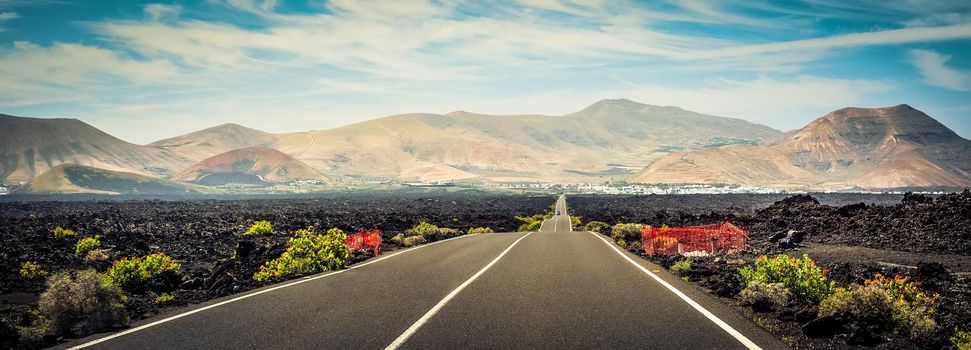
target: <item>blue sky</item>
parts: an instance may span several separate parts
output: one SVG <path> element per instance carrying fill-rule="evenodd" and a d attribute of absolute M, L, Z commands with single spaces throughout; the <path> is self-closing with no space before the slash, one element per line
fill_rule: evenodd
<path fill-rule="evenodd" d="M 783 130 L 800 128 L 816 117 L 846 106 L 879 107 L 907 103 L 931 115 L 964 137 L 971 138 L 971 1 L 813 0 L 759 4 L 749 1 L 658 0 L 654 1 L 561 0 L 481 1 L 272 1 L 248 0 L 162 1 L 0 0 L 0 113 L 26 116 L 79 118 L 128 141 L 143 143 L 231 121 L 274 133 L 329 128 L 397 113 L 468 111 L 491 114 L 569 114 L 603 98 L 627 98 L 647 104 L 670 105 L 709 114 L 742 118 Z"/>

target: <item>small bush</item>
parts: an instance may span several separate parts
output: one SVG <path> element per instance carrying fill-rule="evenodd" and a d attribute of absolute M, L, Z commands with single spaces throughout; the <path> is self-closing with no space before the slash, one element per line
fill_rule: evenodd
<path fill-rule="evenodd" d="M 554 216 L 556 214 L 551 210 L 544 214 L 538 214 L 526 217 L 516 216 L 514 218 L 519 221 L 523 222 L 517 230 L 520 232 L 538 231 L 541 227 L 543 222 L 548 219 Z"/>
<path fill-rule="evenodd" d="M 157 304 L 165 304 L 174 301 L 175 297 L 168 293 L 163 293 L 154 298 L 154 303 Z"/>
<path fill-rule="evenodd" d="M 250 236 L 257 235 L 255 236 L 264 235 L 268 235 L 273 234 L 273 230 L 272 226 L 270 222 L 265 220 L 263 221 L 257 221 L 242 235 L 246 236 Z"/>
<path fill-rule="evenodd" d="M 426 241 L 425 237 L 419 236 L 410 236 L 405 238 L 404 237 L 403 244 L 405 247 L 410 247 L 425 243 Z"/>
<path fill-rule="evenodd" d="M 20 276 L 24 279 L 29 280 L 45 277 L 47 273 L 42 267 L 39 263 L 32 261 L 26 261 L 21 264 L 19 272 Z"/>
<path fill-rule="evenodd" d="M 75 252 L 75 256 L 86 256 L 90 252 L 96 249 L 101 247 L 100 235 L 93 237 L 85 237 L 80 240 L 76 243 Z"/>
<path fill-rule="evenodd" d="M 891 324 L 893 316 L 893 301 L 886 291 L 877 287 L 856 285 L 849 288 L 837 288 L 835 292 L 820 303 L 819 310 L 820 316 L 832 316 L 841 321 L 865 322 L 871 324 Z"/>
<path fill-rule="evenodd" d="M 610 227 L 610 225 L 606 223 L 598 221 L 591 221 L 584 225 L 583 228 L 584 231 L 589 231 L 597 233 L 605 233 Z"/>
<path fill-rule="evenodd" d="M 792 292 L 797 300 L 813 304 L 817 304 L 832 293 L 835 288 L 835 282 L 829 280 L 822 269 L 817 266 L 813 260 L 806 255 L 799 259 L 784 255 L 779 255 L 774 258 L 763 256 L 758 257 L 752 266 L 743 267 L 739 272 L 746 285 L 756 281 L 769 284 L 774 283 L 781 283 Z"/>
<path fill-rule="evenodd" d="M 405 231 L 405 236 L 418 236 L 422 237 L 426 240 L 439 240 L 459 235 L 459 231 L 451 228 L 442 228 L 424 221 L 421 221 L 420 223 L 411 229 Z"/>
<path fill-rule="evenodd" d="M 491 233 L 495 232 L 490 228 L 488 227 L 470 227 L 466 233 L 470 235 L 474 234 Z"/>
<path fill-rule="evenodd" d="M 901 331 L 908 333 L 912 339 L 919 339 L 930 335 L 936 326 L 935 317 L 937 304 L 940 298 L 938 294 L 928 294 L 921 290 L 919 283 L 910 281 L 908 277 L 896 276 L 892 278 L 887 278 L 880 274 L 876 274 L 873 279 L 865 280 L 865 286 L 879 288 L 887 292 L 893 303 L 893 321 L 896 328 Z"/>
<path fill-rule="evenodd" d="M 956 328 L 954 335 L 950 339 L 953 346 L 958 350 L 971 350 L 971 332 L 962 331 Z"/>
<path fill-rule="evenodd" d="M 632 252 L 637 253 L 641 251 L 642 250 L 642 246 L 640 241 L 632 241 L 628 246 L 628 250 Z"/>
<path fill-rule="evenodd" d="M 60 238 L 71 237 L 76 236 L 76 232 L 74 230 L 63 228 L 59 226 L 53 230 L 53 236 L 56 238 Z"/>
<path fill-rule="evenodd" d="M 22 336 L 36 337 L 44 333 L 62 335 L 72 334 L 83 335 L 96 332 L 104 331 L 127 322 L 128 318 L 124 306 L 125 296 L 118 287 L 106 283 L 94 269 L 80 271 L 60 273 L 48 280 L 46 289 L 38 299 L 38 316 L 31 327 L 25 327 L 20 330 Z"/>
<path fill-rule="evenodd" d="M 404 237 L 405 239 L 404 234 L 400 233 L 391 238 L 391 242 L 397 245 L 403 245 Z"/>
<path fill-rule="evenodd" d="M 752 306 L 757 309 L 766 310 L 787 305 L 792 300 L 793 294 L 781 283 L 766 283 L 758 281 L 754 281 L 742 290 L 739 295 L 739 299 L 743 304 Z"/>
<path fill-rule="evenodd" d="M 131 258 L 125 257 L 115 261 L 105 274 L 104 278 L 107 283 L 118 286 L 127 290 L 135 290 L 143 288 L 149 282 L 155 279 L 165 273 L 178 273 L 181 269 L 181 264 L 170 257 L 162 253 L 156 253 L 147 256 Z"/>
<path fill-rule="evenodd" d="M 571 216 L 573 215 L 569 216 L 571 222 L 571 226 L 574 228 L 579 228 L 583 226 L 582 223 L 582 218 L 579 216 Z"/>
<path fill-rule="evenodd" d="M 640 241 L 642 234 L 642 225 L 634 223 L 621 223 L 613 226 L 611 232 L 611 237 L 615 239 L 622 239 L 626 241 Z"/>
<path fill-rule="evenodd" d="M 686 276 L 691 270 L 692 266 L 692 262 L 689 258 L 685 260 L 681 260 L 674 264 L 670 267 L 670 271 L 674 274 L 682 277 Z"/>
<path fill-rule="evenodd" d="M 270 279 L 309 274 L 342 268 L 349 257 L 350 253 L 344 243 L 347 236 L 342 230 L 335 228 L 330 229 L 326 234 L 316 234 L 313 227 L 306 229 L 307 235 L 291 238 L 288 243 L 287 250 L 276 259 L 264 263 L 252 278 L 257 281 L 264 281 Z"/>

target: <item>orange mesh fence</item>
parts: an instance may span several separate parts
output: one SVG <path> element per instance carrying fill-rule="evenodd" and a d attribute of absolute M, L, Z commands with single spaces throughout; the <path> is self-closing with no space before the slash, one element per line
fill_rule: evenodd
<path fill-rule="evenodd" d="M 748 232 L 728 222 L 728 220 L 718 224 L 698 226 L 670 228 L 658 228 L 646 226 L 642 229 L 642 248 L 648 255 L 663 254 L 683 254 L 695 252 L 702 254 L 722 254 L 745 250 L 745 241 L 750 236 Z"/>
<path fill-rule="evenodd" d="M 382 238 L 381 231 L 377 228 L 368 231 L 361 229 L 358 233 L 354 234 L 348 235 L 344 242 L 345 246 L 351 251 L 366 251 L 370 250 L 375 255 L 380 254 L 380 246 L 382 242 Z"/>

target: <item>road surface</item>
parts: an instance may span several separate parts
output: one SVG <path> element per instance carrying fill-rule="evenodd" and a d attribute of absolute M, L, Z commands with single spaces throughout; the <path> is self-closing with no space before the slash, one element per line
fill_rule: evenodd
<path fill-rule="evenodd" d="M 555 203 L 559 214 L 544 222 L 539 232 L 481 234 L 442 241 L 391 254 L 345 270 L 321 274 L 214 301 L 143 321 L 119 333 L 94 335 L 61 346 L 102 349 L 384 349 L 461 348 L 494 349 L 581 348 L 716 349 L 782 349 L 784 345 L 733 310 L 647 261 L 622 251 L 601 236 L 572 229 L 564 197 Z"/>

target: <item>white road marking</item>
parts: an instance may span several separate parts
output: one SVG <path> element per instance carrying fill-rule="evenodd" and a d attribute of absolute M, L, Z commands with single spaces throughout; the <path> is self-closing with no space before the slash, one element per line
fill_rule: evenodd
<path fill-rule="evenodd" d="M 762 350 L 759 346 L 726 323 L 686 295 L 641 265 L 636 262 L 620 250 L 613 244 L 594 232 L 587 231 L 601 240 L 630 263 L 655 280 L 660 284 L 668 289 L 722 329 L 741 343 L 748 349 L 753 350 Z"/>
<path fill-rule="evenodd" d="M 423 325 L 450 301 L 475 280 L 494 265 L 516 245 L 532 233 L 531 232 L 518 239 L 509 246 L 493 260 L 447 295 L 435 305 L 391 343 L 384 350 L 393 350 L 398 348 L 423 326 Z"/>
<path fill-rule="evenodd" d="M 338 274 L 351 270 L 369 265 L 397 255 L 440 243 L 452 240 L 471 236 L 464 235 L 422 245 L 412 248 L 399 251 L 358 265 L 354 265 L 347 269 L 338 270 L 324 273 L 320 275 L 305 277 L 301 279 L 274 287 L 243 295 L 211 305 L 192 310 L 117 333 L 113 334 L 79 345 L 68 348 L 69 350 L 85 348 L 103 342 L 126 335 L 197 313 L 262 294 L 321 278 Z"/>

